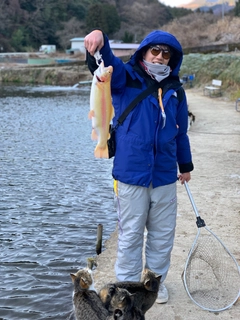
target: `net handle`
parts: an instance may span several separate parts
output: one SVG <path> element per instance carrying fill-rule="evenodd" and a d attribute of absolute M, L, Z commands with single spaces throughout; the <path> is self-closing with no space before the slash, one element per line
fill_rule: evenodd
<path fill-rule="evenodd" d="M 184 180 L 184 185 L 186 189 L 187 193 L 193 208 L 195 214 L 197 219 L 196 223 L 198 228 L 203 227 L 207 226 L 206 225 L 204 221 L 200 216 L 199 214 L 196 206 L 192 195 L 189 187 L 187 182 L 185 181 Z"/>

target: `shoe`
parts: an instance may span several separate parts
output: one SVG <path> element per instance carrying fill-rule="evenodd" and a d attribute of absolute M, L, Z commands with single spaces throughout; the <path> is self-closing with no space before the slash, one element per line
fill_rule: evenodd
<path fill-rule="evenodd" d="M 164 284 L 162 283 L 160 283 L 159 291 L 158 292 L 158 296 L 156 300 L 156 303 L 162 304 L 167 302 L 169 297 L 168 295 L 168 291 Z"/>

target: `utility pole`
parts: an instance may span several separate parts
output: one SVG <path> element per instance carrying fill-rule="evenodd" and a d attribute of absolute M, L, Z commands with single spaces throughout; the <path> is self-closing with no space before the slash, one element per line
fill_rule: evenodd
<path fill-rule="evenodd" d="M 222 0 L 222 20 L 224 20 L 224 1 Z"/>

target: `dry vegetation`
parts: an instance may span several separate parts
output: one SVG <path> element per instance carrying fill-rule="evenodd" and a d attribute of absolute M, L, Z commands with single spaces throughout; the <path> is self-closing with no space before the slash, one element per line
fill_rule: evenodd
<path fill-rule="evenodd" d="M 121 17 L 121 28 L 115 35 L 117 39 L 123 38 L 125 32 L 129 33 L 134 35 L 134 41 L 139 42 L 150 32 L 154 29 L 160 29 L 159 24 L 163 25 L 163 24 L 167 22 L 169 14 L 165 6 L 160 3 L 156 1 L 152 1 L 149 6 L 149 1 L 143 0 L 134 1 L 132 0 L 127 0 L 125 1 L 121 0 L 121 5 L 118 9 L 118 12 Z"/>
<path fill-rule="evenodd" d="M 223 20 L 221 17 L 215 16 L 211 14 L 204 14 L 194 13 L 187 16 L 174 20 L 170 23 L 165 25 L 160 29 L 162 29 L 174 34 L 178 39 L 184 48 L 202 46 L 213 44 L 238 43 L 240 42 L 240 17 L 235 17 L 225 16 Z"/>
<path fill-rule="evenodd" d="M 227 52 L 229 53 L 206 54 L 190 54 L 184 55 L 183 63 L 181 68 L 180 75 L 187 74 L 195 74 L 194 87 L 202 90 L 205 85 L 211 83 L 212 79 L 217 79 L 222 80 L 222 88 L 223 96 L 229 99 L 234 100 L 240 97 L 240 52 Z"/>
<path fill-rule="evenodd" d="M 211 14 L 204 14 L 194 13 L 187 16 L 175 20 L 168 24 L 164 25 L 161 29 L 165 30 L 175 35 L 181 43 L 183 48 L 199 47 L 204 46 L 222 44 L 228 44 L 233 43 L 240 44 L 240 17 L 235 17 L 225 16 L 223 20 L 222 17 L 215 16 Z M 217 79 L 222 80 L 222 84 L 224 96 L 234 100 L 240 96 L 240 51 L 238 50 L 234 52 L 226 52 L 214 54 L 188 54 L 184 55 L 183 63 L 181 68 L 180 75 L 187 74 L 195 74 L 195 87 L 201 88 L 213 79 Z"/>

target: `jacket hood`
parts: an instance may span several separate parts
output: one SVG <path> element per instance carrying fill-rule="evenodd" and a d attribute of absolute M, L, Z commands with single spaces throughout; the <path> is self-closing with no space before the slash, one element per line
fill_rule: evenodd
<path fill-rule="evenodd" d="M 172 56 L 171 57 L 168 65 L 170 66 L 172 70 L 171 74 L 174 76 L 177 76 L 179 72 L 181 64 L 182 64 L 183 55 L 182 48 L 178 40 L 171 34 L 165 31 L 160 30 L 156 30 L 148 34 L 140 44 L 138 48 L 131 58 L 130 63 L 134 65 L 137 61 L 142 59 L 142 55 L 145 49 L 146 49 L 150 46 L 154 45 L 163 44 L 167 45 L 171 48 L 172 52 Z"/>

